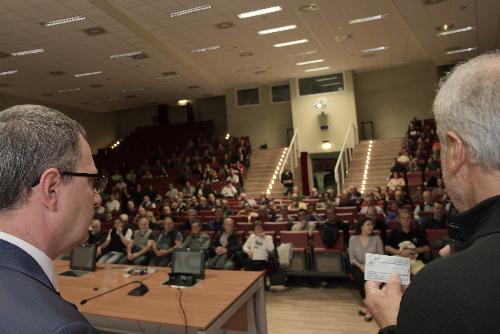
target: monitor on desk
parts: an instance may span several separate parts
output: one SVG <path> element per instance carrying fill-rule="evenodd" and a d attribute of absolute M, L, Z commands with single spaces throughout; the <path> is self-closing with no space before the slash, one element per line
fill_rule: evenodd
<path fill-rule="evenodd" d="M 188 275 L 192 276 L 197 279 L 204 279 L 205 275 L 205 251 L 203 250 L 177 249 L 173 254 L 172 263 L 172 268 L 171 275 Z"/>

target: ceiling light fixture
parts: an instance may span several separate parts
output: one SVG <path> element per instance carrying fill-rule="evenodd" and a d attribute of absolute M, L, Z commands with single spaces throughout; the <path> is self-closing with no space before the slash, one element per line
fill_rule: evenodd
<path fill-rule="evenodd" d="M 191 50 L 192 53 L 200 53 L 210 51 L 216 50 L 221 48 L 221 46 L 219 45 L 213 45 L 215 46 L 211 46 L 203 48 L 195 49 Z"/>
<path fill-rule="evenodd" d="M 349 20 L 349 24 L 355 24 L 367 22 L 381 19 L 387 16 L 389 16 L 389 14 L 380 14 L 378 15 L 361 18 Z"/>
<path fill-rule="evenodd" d="M 286 56 L 288 57 L 298 57 L 303 56 L 310 55 L 318 53 L 317 50 L 311 50 L 309 51 L 308 51 L 300 53 L 289 55 Z"/>
<path fill-rule="evenodd" d="M 10 70 L 8 71 L 0 72 L 0 76 L 10 75 L 18 73 L 18 70 Z"/>
<path fill-rule="evenodd" d="M 362 50 L 360 51 L 366 53 L 372 52 L 385 50 L 389 48 L 390 47 L 384 46 L 379 46 L 381 47 L 370 48 Z"/>
<path fill-rule="evenodd" d="M 258 31 L 259 36 L 260 35 L 264 35 L 279 32 L 296 29 L 298 27 L 295 25 L 288 25 L 286 26 L 285 26 L 274 28 Z"/>
<path fill-rule="evenodd" d="M 316 68 L 306 69 L 305 72 L 312 72 L 326 70 L 331 68 L 328 66 L 324 66 L 326 67 L 322 67 Z"/>
<path fill-rule="evenodd" d="M 272 46 L 278 48 L 283 47 L 300 44 L 307 43 L 308 41 L 308 39 L 302 39 L 298 40 L 281 43 L 275 44 Z"/>
<path fill-rule="evenodd" d="M 266 8 L 242 13 L 237 16 L 241 19 L 243 19 L 258 16 L 267 14 L 280 11 L 283 9 L 279 6 L 273 6 Z"/>
<path fill-rule="evenodd" d="M 96 71 L 94 72 L 90 72 L 77 74 L 73 75 L 78 78 L 80 77 L 84 77 L 96 75 L 104 73 L 101 71 Z"/>
<path fill-rule="evenodd" d="M 473 51 L 477 49 L 477 47 L 468 47 L 470 48 L 465 48 L 453 50 L 446 51 L 446 54 L 454 54 L 458 53 L 467 52 Z"/>
<path fill-rule="evenodd" d="M 297 66 L 301 66 L 311 64 L 324 62 L 324 59 L 318 59 L 314 60 L 306 61 L 296 63 Z"/>
<path fill-rule="evenodd" d="M 180 16 L 190 14 L 201 11 L 210 9 L 213 7 L 212 6 L 208 4 L 203 4 L 205 5 L 202 5 L 186 9 L 174 12 L 169 13 L 169 15 L 171 18 Z"/>
<path fill-rule="evenodd" d="M 110 59 L 118 59 L 127 57 L 131 57 L 142 53 L 142 51 L 132 51 L 127 53 L 117 54 L 109 56 Z"/>
<path fill-rule="evenodd" d="M 321 144 L 321 148 L 324 150 L 328 150 L 332 149 L 332 143 L 328 140 L 323 140 Z"/>
<path fill-rule="evenodd" d="M 16 52 L 11 53 L 12 56 L 21 56 L 33 54 L 40 53 L 46 51 L 42 48 L 38 49 L 28 50 L 24 51 Z"/>
<path fill-rule="evenodd" d="M 67 89 L 61 89 L 57 91 L 60 93 L 62 93 L 76 91 L 80 91 L 80 88 L 71 88 Z"/>
<path fill-rule="evenodd" d="M 64 24 L 85 20 L 87 18 L 84 16 L 72 16 L 74 17 L 69 17 L 61 19 L 54 20 L 43 22 L 40 24 L 46 27 L 49 27 Z"/>
<path fill-rule="evenodd" d="M 180 99 L 182 100 L 178 100 L 177 103 L 179 105 L 184 106 L 188 104 L 189 102 L 189 100 L 185 99 Z"/>
<path fill-rule="evenodd" d="M 436 34 L 437 37 L 444 36 L 445 36 L 462 32 L 470 31 L 474 29 L 472 26 L 468 26 L 468 27 L 453 29 L 440 32 Z"/>

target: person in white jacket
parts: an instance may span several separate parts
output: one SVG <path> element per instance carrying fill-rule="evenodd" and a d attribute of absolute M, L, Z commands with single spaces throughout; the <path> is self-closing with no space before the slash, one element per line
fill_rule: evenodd
<path fill-rule="evenodd" d="M 246 241 L 243 246 L 243 251 L 247 254 L 248 258 L 245 262 L 244 265 L 245 270 L 252 271 L 258 271 L 265 270 L 267 267 L 270 253 L 275 249 L 272 237 L 265 234 L 261 222 L 255 222 L 253 229 L 254 233 L 250 235 Z"/>

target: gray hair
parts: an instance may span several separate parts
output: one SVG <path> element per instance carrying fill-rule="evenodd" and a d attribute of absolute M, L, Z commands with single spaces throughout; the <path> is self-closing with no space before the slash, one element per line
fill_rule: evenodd
<path fill-rule="evenodd" d="M 500 53 L 495 52 L 482 55 L 456 67 L 440 84 L 440 89 L 435 99 L 433 108 L 436 120 L 438 133 L 441 139 L 442 145 L 446 148 L 445 131 L 454 130 L 467 146 L 471 161 L 488 170 L 500 170 L 500 151 L 497 146 L 500 141 Z"/>
<path fill-rule="evenodd" d="M 79 136 L 85 137 L 86 133 L 82 126 L 72 119 L 56 110 L 38 105 L 18 105 L 0 112 L 0 211 L 6 211 L 16 209 L 22 206 L 30 196 L 32 185 L 36 184 L 43 172 L 50 168 L 56 168 L 62 171 L 73 171 L 80 156 L 81 152 L 79 141 Z"/>

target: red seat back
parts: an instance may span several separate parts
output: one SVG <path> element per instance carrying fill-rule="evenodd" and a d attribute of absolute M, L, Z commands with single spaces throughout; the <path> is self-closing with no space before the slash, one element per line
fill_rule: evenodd
<path fill-rule="evenodd" d="M 317 249 L 320 248 L 342 251 L 344 250 L 344 236 L 342 231 L 339 231 L 339 234 L 336 242 L 334 246 L 332 247 L 327 247 L 323 242 L 320 234 L 319 231 L 314 231 L 313 234 L 312 238 L 313 242 L 313 248 Z"/>
<path fill-rule="evenodd" d="M 291 243 L 297 248 L 307 248 L 309 240 L 308 232 L 306 231 L 299 231 L 295 232 L 289 231 L 283 231 L 281 232 L 280 233 L 280 241 L 283 243 Z"/>
<path fill-rule="evenodd" d="M 433 245 L 434 244 L 445 237 L 448 236 L 448 230 L 446 229 L 427 229 L 426 234 L 427 232 L 427 238 L 429 245 Z"/>

